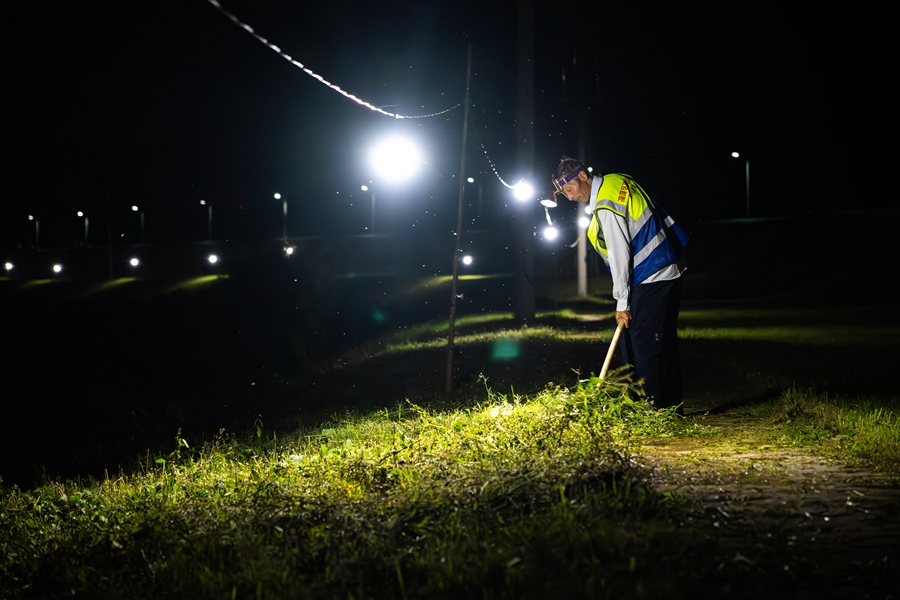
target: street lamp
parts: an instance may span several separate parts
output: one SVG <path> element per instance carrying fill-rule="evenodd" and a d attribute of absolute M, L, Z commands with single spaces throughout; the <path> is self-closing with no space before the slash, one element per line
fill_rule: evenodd
<path fill-rule="evenodd" d="M 89 241 L 89 217 L 82 211 L 77 211 L 77 216 L 84 219 L 84 245 L 87 246 Z"/>
<path fill-rule="evenodd" d="M 287 218 L 288 210 L 287 201 L 285 197 L 283 200 L 283 234 L 282 236 L 286 243 L 287 241 Z M 282 199 L 282 195 L 277 192 L 273 195 L 276 200 Z"/>
<path fill-rule="evenodd" d="M 514 197 L 521 202 L 526 201 L 534 197 L 534 188 L 529 182 L 522 180 L 511 187 Z"/>
<path fill-rule="evenodd" d="M 142 244 L 144 241 L 144 211 L 140 209 L 137 205 L 132 205 L 131 210 L 134 212 L 140 212 L 140 240 Z"/>
<path fill-rule="evenodd" d="M 208 238 L 211 242 L 212 238 L 212 228 L 213 210 L 212 203 L 205 200 L 200 200 L 200 204 L 208 207 Z"/>
<path fill-rule="evenodd" d="M 28 214 L 28 221 L 34 221 L 35 225 L 35 248 L 37 251 L 39 244 L 39 220 L 35 216 Z"/>
<path fill-rule="evenodd" d="M 396 135 L 382 140 L 370 149 L 369 160 L 370 166 L 378 181 L 390 184 L 398 184 L 406 182 L 417 174 L 424 162 L 423 154 L 416 143 L 412 139 Z M 371 191 L 371 226 L 374 231 L 376 199 L 374 190 L 367 185 L 362 185 L 361 191 Z"/>
<path fill-rule="evenodd" d="M 750 175 L 749 158 L 745 158 L 745 182 L 746 204 L 746 216 L 749 217 L 750 215 L 750 186 L 749 179 Z M 730 154 L 734 158 L 740 158 L 740 152 L 735 151 Z"/>
<path fill-rule="evenodd" d="M 370 154 L 370 163 L 374 171 L 381 180 L 392 183 L 402 183 L 413 177 L 424 162 L 421 151 L 416 143 L 411 139 L 400 136 L 393 136 L 384 139 L 373 147 Z"/>
<path fill-rule="evenodd" d="M 374 189 L 371 189 L 371 210 L 370 227 L 371 231 L 374 231 L 375 219 L 375 215 L 376 197 Z M 365 192 L 370 190 L 369 185 L 361 184 L 361 190 Z"/>

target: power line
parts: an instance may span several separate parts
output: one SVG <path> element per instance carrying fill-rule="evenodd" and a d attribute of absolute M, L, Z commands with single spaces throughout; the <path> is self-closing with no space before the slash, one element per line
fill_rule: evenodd
<path fill-rule="evenodd" d="M 289 55 L 260 35 L 249 25 L 239 20 L 236 16 L 224 9 L 217 0 L 206 0 L 211 4 L 231 21 L 254 36 L 257 40 L 303 71 L 308 75 L 349 99 L 375 112 L 398 119 L 417 119 L 433 117 L 444 114 L 458 108 L 460 103 L 442 111 L 424 115 L 411 116 L 388 112 L 365 101 L 330 82 Z"/>

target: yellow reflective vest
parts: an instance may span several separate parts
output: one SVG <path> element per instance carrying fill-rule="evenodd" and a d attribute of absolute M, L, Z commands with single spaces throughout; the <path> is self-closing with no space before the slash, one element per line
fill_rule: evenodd
<path fill-rule="evenodd" d="M 633 276 L 632 285 L 637 285 L 661 268 L 678 261 L 689 238 L 660 205 L 654 203 L 639 185 L 627 174 L 605 174 L 592 208 L 592 217 L 587 234 L 592 245 L 601 256 L 609 270 L 609 255 L 598 215 L 599 210 L 609 210 L 618 217 L 626 220 L 631 251 Z"/>

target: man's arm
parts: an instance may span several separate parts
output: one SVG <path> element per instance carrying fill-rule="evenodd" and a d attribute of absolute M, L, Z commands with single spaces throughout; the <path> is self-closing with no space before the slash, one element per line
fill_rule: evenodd
<path fill-rule="evenodd" d="M 616 313 L 630 311 L 630 297 L 632 276 L 631 261 L 632 263 L 630 239 L 626 220 L 607 209 L 601 208 L 596 212 L 606 242 L 613 287 L 612 294 L 616 302 Z"/>

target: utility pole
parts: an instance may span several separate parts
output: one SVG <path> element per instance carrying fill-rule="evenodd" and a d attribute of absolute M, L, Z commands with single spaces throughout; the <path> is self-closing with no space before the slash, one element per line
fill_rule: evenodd
<path fill-rule="evenodd" d="M 534 158 L 534 33 L 533 0 L 519 0 L 518 5 L 517 40 L 517 115 L 516 123 L 517 143 L 517 166 L 521 179 L 530 178 L 533 174 Z M 517 271 L 515 317 L 518 324 L 523 325 L 534 320 L 536 309 L 535 297 L 534 240 L 529 214 L 534 208 L 533 203 L 525 203 L 519 210 L 516 216 L 517 254 Z"/>
<path fill-rule="evenodd" d="M 455 331 L 455 318 L 457 299 L 458 265 L 461 251 L 463 200 L 465 176 L 465 157 L 467 141 L 467 130 L 469 107 L 469 86 L 471 70 L 471 44 L 468 50 L 466 88 L 462 134 L 462 145 L 459 180 L 458 201 L 458 210 L 455 234 L 455 245 L 452 266 L 452 278 L 446 366 L 446 379 L 445 384 L 447 392 L 452 392 L 453 351 Z"/>

